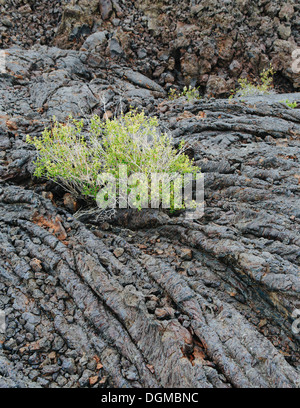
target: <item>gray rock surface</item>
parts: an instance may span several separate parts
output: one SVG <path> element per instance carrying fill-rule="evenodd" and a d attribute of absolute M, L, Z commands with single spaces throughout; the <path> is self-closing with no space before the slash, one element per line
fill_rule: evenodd
<path fill-rule="evenodd" d="M 238 85 L 237 79 L 246 77 L 256 80 L 260 72 L 272 63 L 276 71 L 275 84 L 278 90 L 290 92 L 300 88 L 300 75 L 292 72 L 292 52 L 300 47 L 299 22 L 300 6 L 298 0 L 246 1 L 229 0 L 225 3 L 214 0 L 201 1 L 153 0 L 135 0 L 129 2 L 125 0 L 59 0 L 50 2 L 43 0 L 9 0 L 0 4 L 1 17 L 0 24 L 0 48 L 7 48 L 14 45 L 28 48 L 37 43 L 44 45 L 56 45 L 62 48 L 73 48 L 80 49 L 82 45 L 96 46 L 96 38 L 100 39 L 102 47 L 106 42 L 101 33 L 106 32 L 110 44 L 100 53 L 108 58 L 125 60 L 128 66 L 144 74 L 151 79 L 156 78 L 160 85 L 168 89 L 176 82 L 181 85 L 197 85 L 201 87 L 201 93 L 218 97 L 228 96 L 231 89 Z"/>
<path fill-rule="evenodd" d="M 275 57 L 272 44 L 266 49 L 253 50 L 250 43 L 244 49 L 238 36 L 236 48 L 245 53 L 244 57 L 231 55 L 234 45 L 222 37 L 214 37 L 210 28 L 196 34 L 208 12 L 216 20 L 215 1 L 208 2 L 206 11 L 196 1 L 191 10 L 184 10 L 184 2 L 175 10 L 170 0 L 162 2 L 162 13 L 158 15 L 156 2 L 133 3 L 126 11 L 123 1 L 101 2 L 101 19 L 99 2 L 75 1 L 66 6 L 56 40 L 68 33 L 78 49 L 74 50 L 36 44 L 32 47 L 20 38 L 1 37 L 2 45 L 18 44 L 6 50 L 6 72 L 0 74 L 0 310 L 6 314 L 6 331 L 0 334 L 0 388 L 161 387 L 231 388 L 235 387 L 300 388 L 299 334 L 293 331 L 294 311 L 300 308 L 299 193 L 300 125 L 299 92 L 228 100 L 210 98 L 188 101 L 183 97 L 170 101 L 165 94 L 170 79 L 176 85 L 199 74 L 213 87 L 225 88 L 232 79 L 239 77 L 243 64 L 245 55 L 256 65 Z M 127 112 L 130 106 L 145 110 L 146 115 L 157 115 L 162 130 L 170 131 L 176 144 L 185 139 L 189 154 L 205 174 L 205 215 L 199 220 L 187 220 L 183 214 L 172 215 L 158 211 L 119 211 L 103 223 L 89 213 L 76 218 L 63 190 L 49 181 L 33 179 L 35 150 L 26 143 L 26 135 L 39 136 L 44 128 L 51 125 L 52 115 L 64 123 L 70 114 L 85 121 L 92 115 L 117 115 L 120 111 Z M 284 48 L 286 56 L 298 35 L 293 10 L 298 10 L 296 3 L 260 2 L 252 9 L 265 12 L 265 19 L 250 17 L 254 30 L 275 40 L 274 49 Z M 232 16 L 232 1 L 227 8 L 218 3 L 223 24 L 215 32 L 220 35 Z M 114 37 L 125 55 L 111 59 L 109 46 Z M 244 28 L 245 2 L 238 2 L 236 18 Z M 19 28 L 11 25 L 6 14 L 0 21 L 8 34 Z M 23 2 L 14 16 L 28 15 L 31 2 Z M 195 53 L 195 48 L 200 36 L 205 44 Z M 198 57 L 203 63 L 199 69 L 195 75 L 195 61 Z M 284 102 L 288 99 L 298 104 L 294 110 Z M 273 25 L 279 23 L 285 27 L 273 33 Z M 54 33 L 50 30 L 44 44 L 49 43 Z M 156 43 L 168 45 L 156 50 Z M 141 23 L 140 31 L 130 31 Z M 137 61 L 134 56 L 139 52 L 142 59 Z M 87 36 L 96 28 L 100 32 Z"/>

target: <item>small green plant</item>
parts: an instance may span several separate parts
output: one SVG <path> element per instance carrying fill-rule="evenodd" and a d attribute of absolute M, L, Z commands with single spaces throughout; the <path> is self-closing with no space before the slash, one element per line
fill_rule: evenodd
<path fill-rule="evenodd" d="M 189 102 L 196 99 L 200 99 L 199 88 L 197 88 L 189 86 L 190 87 L 185 86 L 183 89 L 182 96 L 184 96 Z"/>
<path fill-rule="evenodd" d="M 240 78 L 238 81 L 240 87 L 236 90 L 231 90 L 231 94 L 230 99 L 234 97 L 242 97 L 259 95 L 270 94 L 273 90 L 273 77 L 275 72 L 271 64 L 268 69 L 264 69 L 260 74 L 260 81 L 256 84 L 251 82 L 246 78 Z"/>
<path fill-rule="evenodd" d="M 27 142 L 35 146 L 38 152 L 34 175 L 38 177 L 45 177 L 63 186 L 75 196 L 96 199 L 100 189 L 104 186 L 105 182 L 99 184 L 99 175 L 108 174 L 116 178 L 119 188 L 120 178 L 120 166 L 126 169 L 126 179 L 135 174 L 142 174 L 145 180 L 144 193 L 148 194 L 149 182 L 153 173 L 173 174 L 178 173 L 182 176 L 186 173 L 199 174 L 200 170 L 184 152 L 184 142 L 181 142 L 178 149 L 174 149 L 171 137 L 166 133 L 160 133 L 157 117 L 147 118 L 144 112 L 139 113 L 134 110 L 117 118 L 109 119 L 102 121 L 97 115 L 91 118 L 88 125 L 88 131 L 84 133 L 84 125 L 83 121 L 70 118 L 67 124 L 61 124 L 55 120 L 52 127 L 44 130 L 41 138 L 27 136 Z M 137 182 L 133 181 L 128 184 L 127 194 L 135 187 Z M 140 208 L 137 201 L 135 207 Z M 171 204 L 171 210 L 175 208 Z"/>
<path fill-rule="evenodd" d="M 170 89 L 169 94 L 169 99 L 172 100 L 176 99 L 180 97 L 185 97 L 188 102 L 190 102 L 196 99 L 201 99 L 199 91 L 199 87 L 197 88 L 191 86 L 191 84 L 188 88 L 187 86 L 184 87 L 182 92 L 181 93 L 176 90 L 177 89 L 172 88 Z"/>
<path fill-rule="evenodd" d="M 180 93 L 175 88 L 171 88 L 169 91 L 168 95 L 168 99 L 170 100 L 174 100 L 180 97 Z"/>
<path fill-rule="evenodd" d="M 293 109 L 295 109 L 297 107 L 298 103 L 296 101 L 292 102 L 288 99 L 285 100 L 280 101 L 280 102 L 285 104 L 289 107 Z"/>

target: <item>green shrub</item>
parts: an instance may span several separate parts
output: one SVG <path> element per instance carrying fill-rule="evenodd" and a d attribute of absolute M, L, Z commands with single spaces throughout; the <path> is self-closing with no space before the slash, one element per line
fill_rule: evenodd
<path fill-rule="evenodd" d="M 171 88 L 169 91 L 168 95 L 168 99 L 170 100 L 174 100 L 180 97 L 181 95 L 179 91 L 174 88 Z"/>
<path fill-rule="evenodd" d="M 197 88 L 190 86 L 189 87 L 185 86 L 183 89 L 183 92 L 179 92 L 173 88 L 170 89 L 169 94 L 169 99 L 172 100 L 176 99 L 180 97 L 185 97 L 188 102 L 190 102 L 194 100 L 201 99 L 199 91 L 199 87 Z"/>
<path fill-rule="evenodd" d="M 296 101 L 292 102 L 288 99 L 284 100 L 286 101 L 283 100 L 279 102 L 286 104 L 289 107 L 293 109 L 297 107 L 297 105 L 298 105 Z"/>
<path fill-rule="evenodd" d="M 273 91 L 273 77 L 275 72 L 271 64 L 268 69 L 264 69 L 260 74 L 260 79 L 259 83 L 255 83 L 249 82 L 247 78 L 240 78 L 238 81 L 240 87 L 236 90 L 231 90 L 232 94 L 230 98 L 236 97 L 240 97 L 260 95 L 268 94 Z"/>
<path fill-rule="evenodd" d="M 55 121 L 52 127 L 44 130 L 41 138 L 31 138 L 27 135 L 27 142 L 37 147 L 38 157 L 35 163 L 35 176 L 48 178 L 63 186 L 75 196 L 81 196 L 95 199 L 101 187 L 97 184 L 98 174 L 109 173 L 117 179 L 120 177 L 119 170 L 119 165 L 126 165 L 128 178 L 134 173 L 142 173 L 149 181 L 151 173 L 178 173 L 182 175 L 186 173 L 196 174 L 199 170 L 184 152 L 184 142 L 180 144 L 179 149 L 174 148 L 170 136 L 166 133 L 160 134 L 157 117 L 147 118 L 143 112 L 132 111 L 117 118 L 102 121 L 98 116 L 91 117 L 87 134 L 88 140 L 83 134 L 83 121 L 70 118 L 67 124 L 61 124 Z M 129 193 L 132 186 L 129 186 L 127 193 Z"/>

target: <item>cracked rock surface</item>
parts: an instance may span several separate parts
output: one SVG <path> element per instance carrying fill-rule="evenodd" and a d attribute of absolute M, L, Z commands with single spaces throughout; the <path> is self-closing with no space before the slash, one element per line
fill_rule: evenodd
<path fill-rule="evenodd" d="M 64 211 L 56 208 L 47 200 L 20 187 L 4 186 L 0 195 L 1 249 L 1 300 L 7 301 L 5 309 L 8 314 L 7 337 L 3 344 L 3 353 L 11 359 L 16 371 L 21 366 L 23 375 L 43 386 L 70 386 L 91 384 L 95 376 L 98 387 L 107 382 L 113 387 L 298 387 L 300 376 L 294 364 L 297 360 L 296 340 L 290 339 L 280 311 L 282 307 L 278 298 L 278 313 L 267 295 L 272 288 L 266 288 L 266 296 L 262 297 L 250 287 L 256 283 L 246 269 L 263 267 L 267 260 L 251 254 L 234 242 L 212 251 L 207 248 L 210 243 L 201 230 L 197 231 L 171 222 L 142 234 L 144 243 L 150 234 L 159 232 L 161 239 L 149 236 L 149 241 L 158 244 L 158 249 L 135 243 L 127 228 L 118 234 L 113 231 L 104 235 L 99 228 L 91 231 Z M 180 262 L 182 244 L 193 246 L 194 262 Z M 298 288 L 289 288 L 286 301 L 291 307 Z M 237 260 L 226 266 L 225 250 L 234 259 L 234 244 L 237 248 Z M 110 251 L 115 247 L 123 247 L 124 253 L 118 258 Z M 7 370 L 11 370 L 6 357 L 3 361 L 4 384 Z M 285 294 L 275 276 L 276 292 Z M 173 240 L 178 230 L 186 238 Z M 265 317 L 256 325 L 259 316 Z M 137 232 L 137 242 L 142 238 Z M 259 282 L 261 288 L 267 285 Z"/>

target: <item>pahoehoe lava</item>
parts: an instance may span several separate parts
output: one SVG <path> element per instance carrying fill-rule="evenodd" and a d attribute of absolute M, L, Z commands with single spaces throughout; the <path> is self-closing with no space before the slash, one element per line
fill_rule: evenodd
<path fill-rule="evenodd" d="M 97 2 L 82 2 L 77 15 L 72 7 L 81 2 L 66 2 L 64 12 L 60 2 L 55 1 L 43 18 L 46 29 L 31 42 L 14 34 L 13 18 L 1 17 L 5 28 L 1 38 L 1 47 L 5 47 L 6 71 L 0 75 L 0 311 L 6 311 L 6 332 L 0 334 L 0 387 L 69 387 L 150 387 L 241 388 L 245 387 L 296 388 L 300 386 L 300 336 L 292 330 L 294 311 L 300 309 L 300 205 L 300 140 L 299 77 L 292 77 L 286 67 L 282 67 L 283 88 L 291 93 L 231 100 L 205 97 L 199 100 L 167 99 L 168 80 L 182 82 L 201 76 L 200 86 L 208 86 L 203 75 L 208 76 L 216 96 L 222 95 L 219 82 L 214 88 L 212 82 L 220 72 L 230 86 L 230 63 L 219 48 L 221 63 L 214 65 L 212 54 L 206 55 L 208 72 L 192 72 L 191 54 L 199 61 L 206 46 L 197 51 L 194 42 L 186 44 L 195 28 L 184 26 L 185 19 L 177 26 L 178 44 L 171 43 L 167 58 L 162 52 L 157 58 L 161 65 L 150 67 L 151 54 L 142 62 L 152 35 L 154 45 L 167 41 L 174 31 L 163 33 L 172 1 L 162 1 L 166 11 L 160 17 L 150 10 L 135 6 L 135 19 L 130 20 L 123 1 L 98 1 L 97 14 L 105 26 L 100 29 L 85 8 Z M 63 122 L 72 111 L 73 116 L 86 118 L 93 114 L 118 113 L 121 104 L 125 110 L 131 106 L 144 109 L 147 115 L 157 115 L 161 128 L 170 130 L 176 145 L 183 139 L 190 145 L 188 151 L 205 176 L 205 215 L 199 220 L 188 220 L 181 216 L 154 210 L 118 211 L 113 218 L 101 223 L 91 215 L 76 218 L 63 202 L 64 191 L 47 180 L 38 180 L 32 176 L 36 154 L 34 148 L 26 143 L 26 135 L 38 136 L 54 115 Z M 285 28 L 290 28 L 290 42 L 299 41 L 298 22 L 291 13 L 291 6 L 299 15 L 299 6 L 293 2 L 266 2 L 262 16 L 267 33 L 271 17 L 278 24 L 277 47 L 284 47 Z M 3 8 L 24 17 L 30 8 L 38 20 L 43 2 L 14 1 Z M 142 44 L 126 42 L 127 27 L 138 25 L 145 21 Z M 209 1 L 208 10 L 201 9 L 201 2 L 194 1 L 193 24 L 214 6 Z M 253 50 L 252 56 L 239 55 L 241 65 L 249 58 L 263 61 L 266 56 L 275 60 L 275 54 L 264 52 L 258 56 Z M 282 101 L 288 99 L 299 102 L 295 109 L 288 108 Z M 239 18 L 247 12 L 239 8 L 236 12 Z M 78 31 L 85 24 L 88 30 Z"/>

